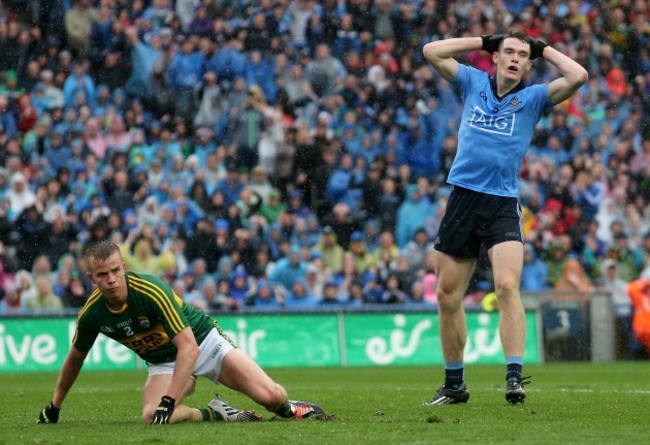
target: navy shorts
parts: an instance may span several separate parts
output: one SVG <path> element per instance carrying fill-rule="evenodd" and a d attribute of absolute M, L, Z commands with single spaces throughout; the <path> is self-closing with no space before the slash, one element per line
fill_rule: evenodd
<path fill-rule="evenodd" d="M 477 258 L 482 244 L 488 249 L 497 244 L 508 241 L 518 241 L 523 243 L 523 237 L 521 223 L 521 209 L 517 198 L 499 196 L 477 192 L 455 186 L 450 195 L 435 243 L 435 249 L 439 251 L 458 258 Z"/>

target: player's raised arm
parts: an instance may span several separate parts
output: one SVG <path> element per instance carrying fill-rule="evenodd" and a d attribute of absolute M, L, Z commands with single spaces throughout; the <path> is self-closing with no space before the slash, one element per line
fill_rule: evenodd
<path fill-rule="evenodd" d="M 82 367 L 87 354 L 79 351 L 73 346 L 72 346 L 65 360 L 57 381 L 53 398 L 50 404 L 49 404 L 39 412 L 38 423 L 57 423 L 59 418 L 59 412 L 66 396 L 76 380 Z"/>
<path fill-rule="evenodd" d="M 548 93 L 549 99 L 556 104 L 558 104 L 567 99 L 581 87 L 588 80 L 588 73 L 579 63 L 550 46 L 546 46 L 543 50 L 542 55 L 546 60 L 557 67 L 561 74 L 561 77 L 553 81 L 549 84 Z"/>
<path fill-rule="evenodd" d="M 455 78 L 458 72 L 458 62 L 452 57 L 456 53 L 480 49 L 483 49 L 483 39 L 480 37 L 464 37 L 460 38 L 453 38 L 435 41 L 426 44 L 423 48 L 423 55 L 440 75 L 444 78 L 449 81 Z"/>

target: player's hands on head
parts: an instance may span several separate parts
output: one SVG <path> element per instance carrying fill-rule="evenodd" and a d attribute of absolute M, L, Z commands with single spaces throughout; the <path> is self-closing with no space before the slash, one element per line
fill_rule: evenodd
<path fill-rule="evenodd" d="M 58 423 L 59 417 L 60 409 L 54 406 L 53 402 L 51 402 L 40 411 L 37 422 L 38 424 L 53 423 Z"/>
<path fill-rule="evenodd" d="M 482 45 L 482 49 L 490 53 L 494 53 L 494 52 L 498 51 L 499 45 L 505 36 L 505 34 L 495 34 L 493 35 L 482 35 L 481 37 L 483 42 Z"/>
<path fill-rule="evenodd" d="M 161 399 L 160 403 L 154 414 L 153 419 L 151 423 L 152 425 L 161 424 L 168 424 L 175 408 L 175 399 L 169 396 L 165 395 Z"/>
<path fill-rule="evenodd" d="M 531 51 L 530 60 L 533 60 L 540 57 L 543 57 L 543 53 L 544 49 L 548 46 L 548 44 L 540 40 L 536 39 L 531 39 L 530 45 L 531 47 Z"/>

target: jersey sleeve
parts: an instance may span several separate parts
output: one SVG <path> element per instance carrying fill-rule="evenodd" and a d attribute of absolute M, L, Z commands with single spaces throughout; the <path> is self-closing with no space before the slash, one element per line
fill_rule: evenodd
<path fill-rule="evenodd" d="M 458 87 L 460 92 L 460 96 L 464 99 L 466 92 L 470 89 L 471 79 L 471 70 L 475 69 L 466 65 L 459 63 L 458 66 L 458 72 L 455 78 L 451 82 L 454 86 Z"/>
<path fill-rule="evenodd" d="M 81 352 L 86 353 L 90 351 L 99 333 L 97 326 L 100 324 L 93 322 L 87 312 L 82 310 L 77 318 L 76 326 L 72 344 L 75 348 Z"/>
<path fill-rule="evenodd" d="M 556 105 L 556 104 L 549 99 L 548 92 L 549 84 L 536 84 L 529 87 L 530 97 L 534 104 L 536 110 L 538 110 L 538 113 L 536 117 L 536 123 L 541 119 L 542 115 Z"/>
<path fill-rule="evenodd" d="M 182 309 L 184 303 L 180 298 L 176 297 L 172 289 L 165 283 L 161 280 L 151 276 L 129 275 L 129 285 L 141 293 L 147 301 L 146 303 L 149 310 L 162 325 L 171 339 L 189 324 L 187 318 Z"/>

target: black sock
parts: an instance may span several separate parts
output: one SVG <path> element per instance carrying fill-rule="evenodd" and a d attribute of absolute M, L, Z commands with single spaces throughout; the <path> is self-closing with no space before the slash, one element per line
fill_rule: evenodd
<path fill-rule="evenodd" d="M 463 385 L 464 381 L 464 368 L 462 367 L 445 368 L 445 382 L 444 387 L 450 389 L 458 389 Z"/>
<path fill-rule="evenodd" d="M 522 364 L 518 363 L 509 363 L 508 365 L 507 363 L 506 381 L 507 381 L 512 378 L 514 378 L 519 381 L 523 380 L 522 379 Z"/>

